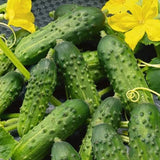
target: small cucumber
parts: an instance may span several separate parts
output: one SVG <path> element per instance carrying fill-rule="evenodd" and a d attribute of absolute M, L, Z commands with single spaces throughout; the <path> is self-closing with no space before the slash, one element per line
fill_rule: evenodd
<path fill-rule="evenodd" d="M 85 136 L 80 147 L 80 151 L 79 152 L 82 159 L 83 160 L 92 160 L 92 144 L 91 146 L 92 131 L 94 126 L 100 123 L 105 123 L 111 125 L 114 129 L 118 129 L 121 117 L 122 108 L 124 108 L 120 100 L 114 97 L 109 97 L 105 99 L 96 110 L 93 115 L 88 126 L 88 128 Z"/>
<path fill-rule="evenodd" d="M 148 86 L 146 82 L 143 74 L 137 64 L 136 58 L 135 58 L 133 53 L 126 43 L 121 39 L 113 35 L 107 35 L 101 39 L 98 45 L 98 56 L 102 65 L 103 65 L 104 69 L 111 84 L 115 92 L 120 98 L 123 103 L 127 105 L 126 109 L 131 111 L 130 101 L 128 97 L 126 96 L 127 92 L 134 89 L 135 88 L 139 87 L 148 88 Z M 138 90 L 139 98 L 138 103 L 154 103 L 152 94 L 150 92 L 142 90 Z M 135 97 L 134 101 L 137 98 Z"/>
<path fill-rule="evenodd" d="M 101 123 L 103 124 L 96 125 L 93 129 L 92 138 L 92 143 L 94 159 L 97 160 L 128 160 L 127 153 L 127 149 L 123 143 L 122 139 L 121 138 L 113 128 L 111 125 L 105 124 Z"/>
<path fill-rule="evenodd" d="M 135 104 L 135 106 L 131 113 L 131 117 L 129 123 L 129 144 L 130 148 L 129 153 L 131 159 L 135 160 L 139 159 L 144 160 L 159 160 L 160 154 L 159 149 L 160 151 L 160 141 L 159 137 L 160 133 L 160 113 L 157 107 L 153 104 L 148 103 L 145 103 L 141 104 Z"/>
<path fill-rule="evenodd" d="M 53 48 L 56 44 L 56 40 L 58 39 L 62 39 L 70 41 L 77 45 L 87 40 L 92 38 L 92 36 L 99 34 L 99 32 L 103 27 L 104 22 L 105 18 L 104 15 L 101 10 L 95 7 L 82 7 L 73 12 L 69 12 L 63 16 L 58 18 L 57 20 L 50 22 L 47 26 L 43 27 L 32 34 L 22 39 L 22 40 L 18 45 L 15 50 L 15 54 L 20 61 L 25 65 L 29 65 L 33 64 L 37 62 L 43 57 L 45 57 L 47 52 L 48 52 L 49 48 Z"/>
<path fill-rule="evenodd" d="M 69 12 L 73 12 L 79 8 L 83 6 L 80 6 L 76 4 L 64 4 L 60 5 L 60 6 L 56 8 L 54 15 L 54 20 L 64 15 Z"/>
<path fill-rule="evenodd" d="M 78 99 L 73 99 L 75 100 L 68 100 L 61 105 L 57 107 L 43 120 L 36 126 L 21 138 L 18 145 L 16 147 L 12 156 L 12 160 L 42 160 L 49 152 L 50 151 L 54 141 L 55 137 L 57 137 L 62 140 L 64 140 L 75 132 L 81 125 L 85 123 L 89 116 L 89 109 L 87 104 L 83 101 Z"/>
<path fill-rule="evenodd" d="M 81 160 L 80 156 L 76 150 L 72 147 L 72 145 L 67 142 L 63 141 L 57 141 L 59 142 L 55 142 L 53 145 L 51 152 L 51 158 L 52 156 L 51 160 Z"/>
<path fill-rule="evenodd" d="M 25 134 L 36 125 L 44 118 L 46 110 L 48 106 L 49 99 L 50 99 L 53 93 L 56 83 L 57 72 L 56 71 L 56 66 L 53 59 L 49 57 L 41 59 L 32 69 L 30 73 L 31 77 L 28 82 L 27 87 L 27 91 L 26 91 L 22 106 L 21 105 L 19 119 L 17 128 L 18 130 L 19 135 L 22 136 Z"/>
<path fill-rule="evenodd" d="M 4 76 L 0 77 L 0 114 L 2 114 L 7 108 L 15 99 L 20 93 L 22 90 L 24 82 L 24 80 L 21 74 L 17 72 L 11 71 L 7 73 Z"/>
<path fill-rule="evenodd" d="M 105 77 L 105 74 L 103 69 L 101 65 L 100 64 L 98 57 L 98 55 L 97 51 L 84 51 L 86 52 L 82 52 L 83 57 L 85 61 L 87 64 L 88 69 L 92 79 L 93 79 L 96 84 L 98 82 Z"/>
<path fill-rule="evenodd" d="M 55 50 L 55 55 L 54 53 L 56 63 L 59 69 L 60 69 L 60 73 L 63 74 L 64 81 L 68 98 L 74 99 L 76 98 L 81 99 L 88 103 L 90 108 L 91 114 L 95 111 L 95 109 L 99 106 L 101 99 L 99 95 L 95 85 L 88 72 L 88 69 L 82 55 L 76 46 L 70 42 L 66 41 L 63 41 L 54 48 Z"/>

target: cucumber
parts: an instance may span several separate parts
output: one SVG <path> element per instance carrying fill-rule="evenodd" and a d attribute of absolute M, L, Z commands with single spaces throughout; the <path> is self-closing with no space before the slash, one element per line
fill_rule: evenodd
<path fill-rule="evenodd" d="M 89 116 L 89 109 L 87 104 L 83 101 L 78 99 L 73 99 L 75 100 L 68 100 L 58 107 L 57 107 L 43 120 L 36 126 L 21 138 L 18 145 L 16 147 L 12 156 L 12 160 L 42 160 L 49 152 L 50 151 L 54 141 L 55 137 L 57 137 L 62 140 L 64 140 L 75 132 L 81 125 L 85 123 Z"/>
<path fill-rule="evenodd" d="M 3 75 L 9 71 L 14 70 L 15 67 L 14 66 L 8 57 L 1 51 L 0 52 L 0 76 L 1 76 Z M 15 48 L 22 38 L 30 34 L 29 33 L 29 32 L 22 29 L 18 30 L 20 31 L 15 32 L 16 37 L 16 41 L 14 45 L 11 49 L 14 53 Z M 7 42 L 8 44 L 12 44 L 14 39 L 13 34 L 9 37 L 9 38 Z"/>
<path fill-rule="evenodd" d="M 16 98 L 20 93 L 22 90 L 24 82 L 24 80 L 21 74 L 17 72 L 11 71 L 7 73 L 4 76 L 0 77 L 0 114 L 2 114 L 7 108 Z"/>
<path fill-rule="evenodd" d="M 72 145 L 67 142 L 63 141 L 58 141 L 54 143 L 52 147 L 51 154 L 51 158 L 52 156 L 51 160 L 81 160 L 80 156 L 76 150 L 72 147 Z"/>
<path fill-rule="evenodd" d="M 159 89 L 160 83 L 159 81 L 160 77 L 160 68 L 149 67 L 147 71 L 146 72 L 146 80 L 148 84 L 149 88 L 159 93 L 160 93 L 160 87 Z M 151 64 L 160 64 L 160 58 L 158 57 L 156 57 L 152 59 L 150 63 Z"/>
<path fill-rule="evenodd" d="M 33 64 L 37 62 L 43 57 L 45 57 L 48 50 L 56 45 L 56 40 L 58 39 L 62 39 L 70 41 L 77 45 L 89 39 L 93 36 L 98 34 L 99 32 L 103 27 L 105 18 L 103 12 L 102 14 L 101 10 L 95 7 L 83 7 L 79 9 L 78 9 L 74 12 L 69 12 L 63 16 L 58 18 L 57 20 L 50 22 L 47 26 L 43 27 L 32 34 L 22 39 L 22 40 L 18 45 L 15 50 L 15 54 L 20 61 L 25 65 L 29 65 Z"/>
<path fill-rule="evenodd" d="M 93 129 L 92 138 L 92 143 L 94 159 L 97 160 L 128 160 L 127 153 L 127 149 L 123 143 L 122 139 L 121 138 L 113 128 L 111 125 L 105 124 L 101 123 L 103 124 L 96 125 Z"/>
<path fill-rule="evenodd" d="M 64 15 L 69 12 L 75 12 L 78 8 L 83 7 L 76 4 L 63 4 L 58 7 L 56 9 L 54 13 L 54 20 Z"/>
<path fill-rule="evenodd" d="M 160 137 L 159 139 L 160 131 L 160 113 L 156 106 L 153 104 L 148 103 L 145 103 L 141 104 L 136 104 L 134 108 L 131 113 L 131 117 L 129 123 L 129 143 L 130 149 L 129 151 L 130 159 L 137 160 L 139 159 L 144 160 L 159 160 L 160 154 L 159 149 L 160 151 Z"/>
<path fill-rule="evenodd" d="M 66 41 L 64 41 L 60 43 L 54 48 L 55 50 L 54 58 L 57 65 L 60 70 L 61 75 L 63 76 L 67 94 L 69 99 L 81 99 L 88 103 L 89 104 L 91 115 L 95 110 L 99 105 L 101 100 L 101 99 L 96 89 L 96 87 L 88 72 L 88 69 L 82 55 L 76 46 L 70 42 Z"/>
<path fill-rule="evenodd" d="M 93 79 L 95 83 L 99 82 L 101 79 L 105 78 L 105 74 L 103 69 L 101 65 L 100 64 L 98 57 L 98 55 L 97 51 L 84 51 L 86 52 L 82 52 L 83 57 L 85 61 L 87 64 L 88 69 L 92 79 Z"/>
<path fill-rule="evenodd" d="M 36 125 L 44 118 L 46 110 L 48 106 L 48 103 L 51 97 L 56 85 L 56 76 L 57 78 L 56 66 L 53 59 L 49 57 L 40 60 L 32 69 L 30 73 L 31 77 L 28 82 L 27 86 L 27 90 L 24 98 L 23 103 L 20 109 L 20 113 L 17 127 L 19 135 L 22 136 L 25 134 Z"/>
<path fill-rule="evenodd" d="M 102 65 L 111 84 L 115 92 L 120 98 L 123 103 L 126 104 L 126 110 L 132 110 L 131 106 L 129 105 L 130 101 L 126 95 L 127 92 L 135 88 L 139 87 L 148 88 L 148 86 L 146 82 L 143 74 L 137 64 L 136 58 L 135 58 L 133 53 L 126 43 L 121 39 L 113 35 L 107 35 L 101 39 L 98 45 L 98 56 Z M 152 94 L 150 92 L 142 90 L 138 90 L 139 95 L 139 99 L 137 103 L 154 103 Z"/>
<path fill-rule="evenodd" d="M 82 142 L 82 145 L 80 146 L 80 150 L 79 152 L 82 159 L 83 160 L 92 160 L 92 144 L 91 146 L 92 131 L 94 126 L 100 123 L 105 123 L 111 125 L 115 130 L 118 129 L 121 117 L 122 108 L 124 108 L 120 100 L 114 97 L 109 97 L 105 99 L 96 110 L 93 115 L 88 126 L 86 134 Z"/>

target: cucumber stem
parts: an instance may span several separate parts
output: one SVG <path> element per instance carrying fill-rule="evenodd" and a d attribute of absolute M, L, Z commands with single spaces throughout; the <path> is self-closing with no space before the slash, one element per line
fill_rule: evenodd
<path fill-rule="evenodd" d="M 52 96 L 50 99 L 50 103 L 54 105 L 54 106 L 58 106 L 62 104 L 63 103 L 56 98 L 57 97 Z"/>
<path fill-rule="evenodd" d="M 13 53 L 7 46 L 1 38 L 0 39 L 0 47 L 2 50 L 6 55 L 19 70 L 26 78 L 28 81 L 30 77 L 30 73 L 29 72 L 22 64 Z"/>
<path fill-rule="evenodd" d="M 19 117 L 19 113 L 11 113 L 9 114 L 2 114 L 1 117 L 2 119 L 6 120 L 14 118 L 18 118 Z"/>
<path fill-rule="evenodd" d="M 128 136 L 120 135 L 123 141 L 127 143 L 129 143 L 129 137 Z"/>
<path fill-rule="evenodd" d="M 123 128 L 128 128 L 129 121 L 121 121 L 120 123 L 120 127 Z"/>
<path fill-rule="evenodd" d="M 109 87 L 105 87 L 107 88 L 101 90 L 101 91 L 98 92 L 99 96 L 101 97 L 105 94 L 110 92 L 112 89 L 112 87 L 110 85 Z"/>
<path fill-rule="evenodd" d="M 13 124 L 13 125 L 6 127 L 5 126 L 5 130 L 9 132 L 14 130 L 17 129 L 17 124 Z"/>
<path fill-rule="evenodd" d="M 2 122 L 5 128 L 6 127 L 7 127 L 18 122 L 18 118 L 14 118 L 10 119 L 6 121 L 2 121 Z"/>

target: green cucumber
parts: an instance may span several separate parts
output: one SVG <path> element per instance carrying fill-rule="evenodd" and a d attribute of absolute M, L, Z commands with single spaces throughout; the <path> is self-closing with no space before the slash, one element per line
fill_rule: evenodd
<path fill-rule="evenodd" d="M 131 110 L 132 109 L 129 105 L 131 101 L 130 100 L 126 95 L 128 91 L 132 90 L 137 87 L 146 88 L 148 89 L 148 86 L 146 82 L 143 74 L 137 64 L 136 58 L 135 58 L 133 53 L 126 43 L 121 39 L 113 35 L 107 35 L 101 39 L 98 45 L 98 56 L 102 65 L 103 65 L 104 69 L 111 84 L 115 92 L 120 98 L 123 103 L 126 104 L 126 108 L 127 110 Z M 150 103 L 154 103 L 152 94 L 150 92 L 142 90 L 138 90 L 136 93 L 138 92 L 139 96 L 139 99 L 137 103 L 145 103 L 143 102 Z"/>
<path fill-rule="evenodd" d="M 0 76 L 1 76 L 8 72 L 9 71 L 14 70 L 15 67 L 14 66 L 8 57 L 1 51 L 0 52 Z M 15 32 L 16 37 L 16 41 L 14 45 L 11 49 L 14 53 L 15 48 L 19 42 L 20 42 L 22 38 L 30 34 L 29 33 L 29 32 L 22 29 L 18 30 L 20 31 Z M 9 38 L 7 42 L 8 45 L 13 43 L 14 38 L 13 33 Z"/>
<path fill-rule="evenodd" d="M 64 15 L 69 12 L 75 12 L 75 10 L 76 10 L 81 7 L 83 7 L 76 4 L 63 4 L 58 7 L 56 9 L 54 13 L 54 20 Z"/>
<path fill-rule="evenodd" d="M 97 125 L 93 128 L 92 139 L 92 143 L 94 159 L 97 160 L 125 160 L 129 159 L 127 156 L 127 149 L 123 143 L 122 139 L 121 138 L 113 128 L 112 126 L 104 123 Z"/>
<path fill-rule="evenodd" d="M 124 108 L 120 100 L 114 97 L 109 97 L 105 99 L 96 110 L 93 115 L 88 126 L 88 128 L 85 136 L 80 147 L 80 151 L 79 152 L 82 159 L 83 160 L 92 160 L 92 147 L 91 143 L 92 131 L 94 126 L 100 123 L 105 123 L 111 125 L 114 129 L 118 129 L 121 117 L 122 108 Z"/>
<path fill-rule="evenodd" d="M 48 106 L 49 101 L 52 95 L 55 88 L 56 82 L 57 73 L 56 70 L 56 66 L 53 59 L 49 57 L 40 60 L 32 69 L 30 73 L 31 77 L 28 82 L 27 87 L 27 91 L 26 91 L 22 106 L 21 105 L 19 119 L 17 128 L 18 130 L 19 135 L 22 136 L 25 134 L 36 125 L 44 118 L 46 110 Z"/>
<path fill-rule="evenodd" d="M 98 55 L 97 51 L 84 51 L 86 52 L 82 52 L 83 57 L 85 61 L 87 64 L 88 69 L 92 79 L 93 79 L 96 84 L 98 82 L 105 77 L 105 74 L 103 69 L 101 65 L 100 64 L 98 57 Z"/>
<path fill-rule="evenodd" d="M 51 160 L 81 160 L 80 156 L 76 150 L 72 147 L 72 145 L 67 142 L 63 141 L 57 141 L 53 144 L 51 152 L 51 158 L 52 156 Z"/>
<path fill-rule="evenodd" d="M 81 99 L 88 103 L 89 104 L 91 115 L 99 105 L 101 100 L 95 85 L 88 72 L 88 69 L 82 55 L 79 50 L 75 45 L 70 42 L 66 41 L 64 41 L 60 43 L 54 48 L 55 50 L 54 58 L 58 67 L 59 70 L 60 68 L 60 73 L 63 74 L 64 81 L 68 98 L 74 99 L 76 98 Z"/>
<path fill-rule="evenodd" d="M 160 113 L 157 107 L 153 104 L 147 103 L 142 103 L 144 104 L 139 104 L 135 105 L 135 106 L 131 113 L 131 117 L 129 123 L 129 145 L 130 149 L 129 151 L 130 159 L 136 160 L 140 159 L 141 160 L 159 160 L 160 154 L 160 137 L 159 139 L 160 131 Z"/>
<path fill-rule="evenodd" d="M 83 101 L 78 99 L 73 99 L 75 100 L 68 100 L 58 107 L 57 107 L 43 120 L 36 126 L 21 138 L 18 145 L 16 147 L 12 156 L 12 160 L 42 160 L 50 151 L 53 144 L 55 138 L 57 137 L 62 140 L 64 140 L 75 132 L 79 127 L 85 123 L 89 116 L 89 109 L 87 104 Z"/>
<path fill-rule="evenodd" d="M 159 93 L 160 93 L 160 87 L 159 89 L 160 84 L 160 80 L 159 82 L 160 76 L 160 68 L 149 67 L 147 71 L 146 72 L 146 80 L 148 84 L 149 88 Z M 158 57 L 156 57 L 152 59 L 150 63 L 151 64 L 160 64 L 160 58 Z"/>
<path fill-rule="evenodd" d="M 63 16 L 58 18 L 57 20 L 50 22 L 47 26 L 43 27 L 32 34 L 22 39 L 22 40 L 18 45 L 15 50 L 15 54 L 22 64 L 26 65 L 30 65 L 35 63 L 39 61 L 42 57 L 45 57 L 48 50 L 56 45 L 56 40 L 58 39 L 62 39 L 70 41 L 77 45 L 87 40 L 92 38 L 92 36 L 99 34 L 99 32 L 103 27 L 105 18 L 103 12 L 102 14 L 101 10 L 95 7 L 83 7 L 78 9 L 74 12 L 69 12 Z"/>
<path fill-rule="evenodd" d="M 16 98 L 20 93 L 22 91 L 23 83 L 24 85 L 24 80 L 21 74 L 17 72 L 11 71 L 7 73 L 4 76 L 0 77 L 0 114 L 2 114 L 7 108 Z"/>

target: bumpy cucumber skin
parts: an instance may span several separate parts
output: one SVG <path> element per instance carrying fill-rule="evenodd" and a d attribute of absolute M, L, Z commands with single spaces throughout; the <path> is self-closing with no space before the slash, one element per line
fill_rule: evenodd
<path fill-rule="evenodd" d="M 97 83 L 98 82 L 102 79 L 105 78 L 105 74 L 103 69 L 101 65 L 100 64 L 98 57 L 98 55 L 97 51 L 85 51 L 87 52 L 82 52 L 83 57 L 85 61 L 87 64 L 88 69 L 92 79 Z"/>
<path fill-rule="evenodd" d="M 63 4 L 61 5 L 57 8 L 56 9 L 54 15 L 54 20 L 64 15 L 69 12 L 73 12 L 79 8 L 83 6 L 80 6 L 76 4 Z"/>
<path fill-rule="evenodd" d="M 105 123 L 111 125 L 114 129 L 118 129 L 121 118 L 122 107 L 123 109 L 124 107 L 120 100 L 114 97 L 109 97 L 105 99 L 96 110 L 93 115 L 88 126 L 88 128 L 85 136 L 80 147 L 80 151 L 79 152 L 82 159 L 83 160 L 92 160 L 92 147 L 91 143 L 92 131 L 94 126 L 100 123 Z"/>
<path fill-rule="evenodd" d="M 56 66 L 53 59 L 47 58 L 43 58 L 32 68 L 31 73 L 30 72 L 31 77 L 28 82 L 27 87 L 27 91 L 26 91 L 22 106 L 21 105 L 19 119 L 17 128 L 18 130 L 19 135 L 22 136 L 25 134 L 36 125 L 44 118 L 46 110 L 48 106 L 49 99 L 51 98 L 53 92 L 56 85 L 56 76 L 57 78 Z"/>
<path fill-rule="evenodd" d="M 92 139 L 92 143 L 94 159 L 97 160 L 126 160 L 128 159 L 127 154 L 127 150 L 121 138 L 113 128 L 112 126 L 104 123 L 102 124 L 97 125 L 93 128 Z"/>
<path fill-rule="evenodd" d="M 72 145 L 67 142 L 63 141 L 58 141 L 60 142 L 55 142 L 52 147 L 51 154 L 51 158 L 52 156 L 51 160 L 81 160 L 80 156 L 76 150 L 72 147 Z"/>
<path fill-rule="evenodd" d="M 130 159 L 133 160 L 131 159 L 135 160 L 139 159 L 144 160 L 159 160 L 160 154 L 160 141 L 159 137 L 160 133 L 160 113 L 156 106 L 152 104 L 146 103 L 142 104 L 139 104 L 135 106 L 131 113 L 131 116 L 129 124 L 129 135 L 130 143 L 129 141 L 130 151 L 129 149 Z"/>
<path fill-rule="evenodd" d="M 15 99 L 20 93 L 22 89 L 24 82 L 24 80 L 21 74 L 17 72 L 11 71 L 7 73 L 4 76 L 0 77 L 0 114 L 2 114 L 6 109 Z"/>
<path fill-rule="evenodd" d="M 87 104 L 83 101 L 78 99 L 73 99 L 75 100 L 68 100 L 58 107 L 53 110 L 49 115 L 36 126 L 25 135 L 22 138 L 19 142 L 19 143 L 16 147 L 12 157 L 12 160 L 41 160 L 47 155 L 51 148 L 53 144 L 55 137 L 57 137 L 62 140 L 64 140 L 68 137 L 73 134 L 75 130 L 79 128 L 82 124 L 86 123 L 86 121 L 89 116 L 89 109 Z"/>
<path fill-rule="evenodd" d="M 58 67 L 59 70 L 60 68 L 60 73 L 63 74 L 64 79 L 65 83 L 66 90 L 68 97 L 69 98 L 73 99 L 76 98 L 81 99 L 88 103 L 90 108 L 91 114 L 95 111 L 95 109 L 99 106 L 101 99 L 96 89 L 96 87 L 93 80 L 90 76 L 88 72 L 88 69 L 82 55 L 76 46 L 70 42 L 66 41 L 63 41 L 54 48 L 55 50 L 55 55 L 54 53 L 56 63 Z"/>
<path fill-rule="evenodd" d="M 74 43 L 75 44 L 79 44 L 84 41 L 91 38 L 94 35 L 98 34 L 98 33 L 103 27 L 105 18 L 103 13 L 102 13 L 100 9 L 93 7 L 83 7 L 79 9 L 78 8 L 75 12 L 71 12 L 61 17 L 60 17 L 56 20 L 51 22 L 46 26 L 38 30 L 32 34 L 24 38 L 19 44 L 16 48 L 15 53 L 15 54 L 20 61 L 25 65 L 30 65 L 37 62 L 38 61 L 43 57 L 45 56 L 47 52 L 51 46 L 53 48 L 56 44 L 56 40 L 58 39 L 62 39 L 70 41 Z"/>
<path fill-rule="evenodd" d="M 126 95 L 127 92 L 137 87 L 141 87 L 148 88 L 147 84 L 144 78 L 144 76 L 137 64 L 136 58 L 135 58 L 133 53 L 123 40 L 115 36 L 111 35 L 107 35 L 101 39 L 98 45 L 98 56 L 102 65 L 103 65 L 104 69 L 111 84 L 114 90 L 118 95 L 122 101 L 123 102 L 127 105 L 126 110 L 131 110 L 132 108 L 128 105 L 130 102 Z M 152 94 L 146 91 L 141 90 L 137 90 L 140 96 L 138 103 L 154 103 Z"/>
<path fill-rule="evenodd" d="M 8 57 L 2 52 L 0 52 L 0 76 L 1 76 L 10 71 L 14 69 L 15 68 L 14 66 Z M 15 31 L 16 37 L 16 41 L 14 45 L 11 49 L 14 53 L 15 48 L 22 38 L 28 35 L 29 33 L 29 32 L 22 29 L 18 31 L 16 33 Z M 11 44 L 13 43 L 13 39 L 14 39 L 13 35 L 11 35 L 8 40 L 10 43 Z"/>

